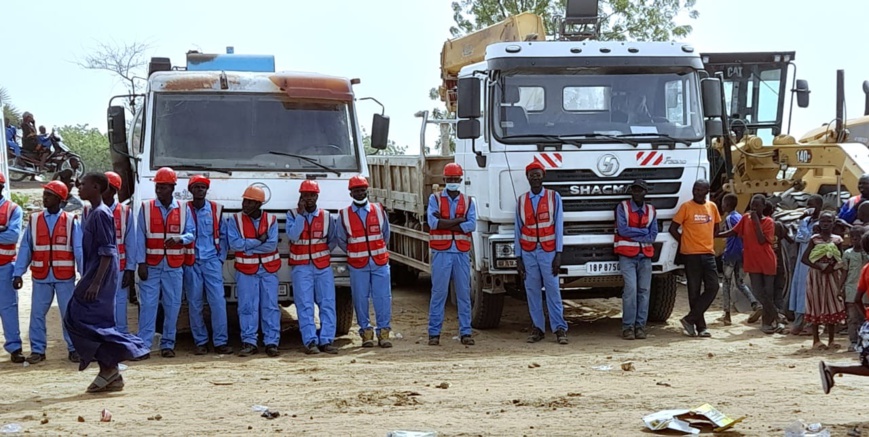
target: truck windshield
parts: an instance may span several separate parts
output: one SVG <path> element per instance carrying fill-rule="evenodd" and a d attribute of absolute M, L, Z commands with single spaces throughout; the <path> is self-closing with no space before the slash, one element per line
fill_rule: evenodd
<path fill-rule="evenodd" d="M 698 141 L 704 137 L 703 121 L 699 103 L 696 73 L 691 70 L 655 73 L 635 71 L 604 71 L 592 69 L 558 74 L 504 73 L 495 85 L 493 98 L 497 109 L 492 113 L 493 129 L 497 139 L 506 144 L 527 144 L 535 136 L 546 137 L 580 135 L 591 137 L 598 133 L 597 139 L 589 138 L 586 142 L 613 142 L 605 136 L 641 134 L 645 137 L 655 134 L 690 141 Z"/>
<path fill-rule="evenodd" d="M 157 93 L 154 101 L 152 166 L 203 166 L 218 169 L 276 171 L 322 171 L 322 167 L 298 157 L 276 155 L 268 152 L 274 151 L 308 157 L 322 165 L 338 171 L 359 171 L 359 161 L 353 115 L 348 103 L 328 101 L 304 101 L 292 100 L 280 95 L 252 94 Z"/>

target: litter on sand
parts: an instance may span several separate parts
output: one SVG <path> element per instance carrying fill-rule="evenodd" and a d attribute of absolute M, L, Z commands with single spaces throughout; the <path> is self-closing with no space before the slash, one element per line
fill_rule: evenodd
<path fill-rule="evenodd" d="M 643 421 L 648 429 L 655 431 L 674 430 L 691 434 L 700 434 L 701 428 L 712 428 L 712 432 L 721 432 L 730 428 L 745 419 L 745 416 L 734 419 L 727 416 L 709 404 L 705 404 L 693 409 L 662 410 L 643 417 Z"/>

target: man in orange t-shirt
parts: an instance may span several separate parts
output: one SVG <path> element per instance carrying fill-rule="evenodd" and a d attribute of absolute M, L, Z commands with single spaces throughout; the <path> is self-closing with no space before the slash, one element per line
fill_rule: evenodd
<path fill-rule="evenodd" d="M 718 233 L 718 225 L 721 220 L 717 207 L 714 203 L 707 201 L 710 185 L 708 181 L 702 179 L 695 182 L 692 189 L 693 199 L 682 204 L 669 228 L 669 232 L 680 244 L 679 252 L 683 255 L 686 274 L 689 299 L 690 312 L 680 320 L 684 334 L 693 337 L 711 337 L 703 315 L 715 299 L 719 288 L 718 276 L 714 248 L 714 240 Z M 701 284 L 704 290 L 701 294 Z"/>

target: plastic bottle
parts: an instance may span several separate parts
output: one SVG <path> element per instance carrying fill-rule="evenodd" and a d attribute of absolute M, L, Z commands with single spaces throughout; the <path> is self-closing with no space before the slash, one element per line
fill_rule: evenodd
<path fill-rule="evenodd" d="M 23 431 L 23 427 L 19 424 L 15 423 L 4 424 L 0 429 L 0 433 L 5 434 L 18 433 L 22 431 Z"/>

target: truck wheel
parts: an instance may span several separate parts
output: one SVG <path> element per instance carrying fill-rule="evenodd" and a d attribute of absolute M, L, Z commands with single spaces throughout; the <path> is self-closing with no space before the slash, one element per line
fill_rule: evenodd
<path fill-rule="evenodd" d="M 353 321 L 354 310 L 350 288 L 342 287 L 340 288 L 336 288 L 336 336 L 340 336 L 347 335 L 350 331 Z"/>
<path fill-rule="evenodd" d="M 675 275 L 668 273 L 653 276 L 651 284 L 648 318 L 649 322 L 666 322 L 670 316 L 674 308 L 677 290 L 677 283 Z"/>
<path fill-rule="evenodd" d="M 471 274 L 471 296 L 472 318 L 471 324 L 473 328 L 480 329 L 498 328 L 503 309 L 505 293 L 493 294 L 483 292 L 483 277 L 481 273 L 472 269 Z"/>

